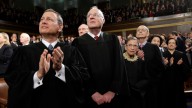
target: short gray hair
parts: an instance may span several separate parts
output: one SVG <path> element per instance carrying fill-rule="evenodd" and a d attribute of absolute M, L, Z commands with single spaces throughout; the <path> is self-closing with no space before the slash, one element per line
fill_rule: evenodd
<path fill-rule="evenodd" d="M 48 9 L 44 11 L 44 13 L 47 12 L 52 12 L 56 14 L 57 16 L 58 23 L 63 25 L 63 19 L 60 13 L 59 13 L 52 9 Z"/>

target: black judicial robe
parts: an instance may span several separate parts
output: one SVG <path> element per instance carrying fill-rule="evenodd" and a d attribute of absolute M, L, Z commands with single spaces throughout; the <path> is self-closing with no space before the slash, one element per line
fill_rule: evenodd
<path fill-rule="evenodd" d="M 128 77 L 128 82 L 129 82 L 128 84 L 124 83 L 124 87 L 129 86 L 130 90 L 130 96 L 129 94 L 127 95 L 123 95 L 124 99 L 122 99 L 122 103 L 120 104 L 123 106 L 119 108 L 142 108 L 143 94 L 145 94 L 147 82 L 146 77 L 147 77 L 145 71 L 144 67 L 145 67 L 144 61 L 139 58 L 135 61 L 127 61 L 129 60 L 125 59 L 126 72 Z"/>
<path fill-rule="evenodd" d="M 99 36 L 98 40 L 93 39 L 90 35 L 86 34 L 82 36 L 75 39 L 72 44 L 78 48 L 82 54 L 88 67 L 88 71 L 89 71 L 91 77 L 91 81 L 87 84 L 88 96 L 88 98 L 91 98 L 91 95 L 97 91 L 98 92 L 102 94 L 103 94 L 109 91 L 112 91 L 118 94 L 122 85 L 122 82 L 124 73 L 125 65 L 124 67 L 123 55 L 121 49 L 120 44 L 117 38 L 117 36 L 104 33 L 101 33 L 101 36 Z"/>
<path fill-rule="evenodd" d="M 185 60 L 186 60 L 186 55 L 179 51 L 175 50 L 173 54 L 171 54 L 168 50 L 163 53 L 164 58 L 168 58 L 169 62 L 171 57 L 175 58 L 174 59 L 174 61 L 173 65 L 170 65 L 170 61 L 166 66 L 166 70 L 163 74 L 163 81 L 162 79 L 163 85 L 162 89 L 164 94 L 163 95 L 163 103 L 164 107 L 170 108 L 168 107 L 177 108 L 186 108 L 186 102 L 184 92 L 184 82 L 187 78 L 187 76 L 190 72 L 190 69 Z M 177 63 L 182 57 L 183 63 L 180 65 L 177 64 Z"/>
<path fill-rule="evenodd" d="M 165 68 L 163 63 L 161 54 L 159 49 L 158 46 L 147 42 L 142 49 L 144 52 L 145 70 L 147 77 L 146 81 L 147 81 L 146 87 L 146 91 L 144 95 L 144 108 L 160 108 L 161 100 L 160 98 L 161 96 L 160 84 L 161 84 L 162 73 L 164 72 Z"/>
<path fill-rule="evenodd" d="M 52 68 L 52 65 L 51 67 L 47 74 L 44 76 L 43 81 L 43 85 L 40 86 L 35 89 L 33 89 L 33 78 L 34 74 L 39 68 L 39 64 L 40 56 L 45 48 L 46 49 L 47 49 L 45 45 L 41 42 L 37 43 L 31 45 L 18 47 L 12 58 L 11 62 L 5 75 L 5 80 L 7 83 L 9 87 L 8 96 L 8 108 L 73 108 L 79 106 L 78 95 L 78 87 L 81 83 L 83 81 L 89 78 L 89 74 L 88 74 L 86 65 L 83 59 L 78 50 L 71 46 L 65 46 L 64 44 L 58 43 L 57 43 L 55 47 L 60 46 L 62 50 L 64 53 L 64 59 L 63 63 L 65 66 L 65 74 L 66 82 L 61 81 L 59 78 L 55 77 L 55 72 Z"/>

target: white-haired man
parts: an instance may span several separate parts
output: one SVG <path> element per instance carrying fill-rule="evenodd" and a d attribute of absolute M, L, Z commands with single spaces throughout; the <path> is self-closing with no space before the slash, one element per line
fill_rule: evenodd
<path fill-rule="evenodd" d="M 79 49 L 83 56 L 88 66 L 88 69 L 90 73 L 91 77 L 91 81 L 86 85 L 87 95 L 86 94 L 87 98 L 86 105 L 87 103 L 87 108 L 119 108 L 118 103 L 117 105 L 118 98 L 117 98 L 121 87 L 123 78 L 122 78 L 124 71 L 123 58 L 120 45 L 117 36 L 115 35 L 108 34 L 101 31 L 102 28 L 105 21 L 104 15 L 103 15 L 102 11 L 95 6 L 89 10 L 89 11 L 87 15 L 87 24 L 89 28 L 89 32 L 80 37 L 76 38 L 73 42 L 72 45 L 76 46 Z"/>
<path fill-rule="evenodd" d="M 164 71 L 164 63 L 163 65 L 161 54 L 159 49 L 157 45 L 152 44 L 148 42 L 147 41 L 149 34 L 149 29 L 145 25 L 141 25 L 137 28 L 136 32 L 136 36 L 139 42 L 140 49 L 138 52 L 138 56 L 144 60 L 145 64 L 145 69 L 146 75 L 148 75 L 145 79 L 142 84 L 143 89 L 142 93 L 143 99 L 143 108 L 161 108 L 161 97 L 160 99 L 161 92 L 160 85 L 161 81 L 160 80 Z"/>

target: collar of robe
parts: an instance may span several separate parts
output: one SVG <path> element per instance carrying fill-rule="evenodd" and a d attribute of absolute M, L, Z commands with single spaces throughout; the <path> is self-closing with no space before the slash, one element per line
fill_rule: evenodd
<path fill-rule="evenodd" d="M 134 57 L 131 58 L 126 52 L 124 53 L 123 54 L 124 59 L 128 60 L 129 61 L 133 62 L 138 60 L 138 58 L 135 54 Z"/>

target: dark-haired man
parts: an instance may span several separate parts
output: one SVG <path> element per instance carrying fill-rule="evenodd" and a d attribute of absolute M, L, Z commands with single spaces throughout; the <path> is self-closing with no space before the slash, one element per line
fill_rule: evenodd
<path fill-rule="evenodd" d="M 67 46 L 63 44 L 58 42 L 58 37 L 63 28 L 63 20 L 60 14 L 52 9 L 47 9 L 43 14 L 40 20 L 39 27 L 39 31 L 42 36 L 42 41 L 40 42 L 25 46 L 22 46 L 18 48 L 13 56 L 12 61 L 9 66 L 5 76 L 5 80 L 9 86 L 8 101 L 8 108 L 65 108 L 63 107 L 73 108 L 80 107 L 80 103 L 79 103 L 76 91 L 78 87 L 84 80 L 89 78 L 89 74 L 88 74 L 86 65 L 79 52 L 77 49 L 71 46 Z"/>

